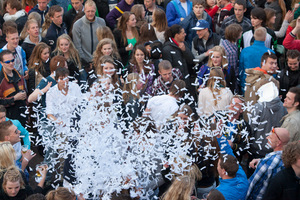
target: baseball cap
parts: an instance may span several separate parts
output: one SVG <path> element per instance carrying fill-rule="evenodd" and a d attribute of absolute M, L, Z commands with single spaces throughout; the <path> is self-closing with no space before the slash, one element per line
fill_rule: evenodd
<path fill-rule="evenodd" d="M 198 22 L 197 22 L 195 27 L 191 28 L 194 30 L 202 30 L 206 28 L 209 28 L 210 27 L 209 23 L 205 20 L 201 19 L 202 20 L 198 20 Z"/>

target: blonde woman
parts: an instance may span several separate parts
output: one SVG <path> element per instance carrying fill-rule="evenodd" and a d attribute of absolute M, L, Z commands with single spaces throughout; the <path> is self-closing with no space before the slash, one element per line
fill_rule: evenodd
<path fill-rule="evenodd" d="M 207 65 L 202 65 L 197 76 L 200 88 L 202 88 L 206 86 L 207 78 L 209 77 L 211 68 L 214 67 L 220 67 L 223 71 L 225 79 L 227 84 L 230 88 L 234 89 L 235 83 L 235 72 L 233 68 L 228 64 L 228 61 L 226 56 L 225 49 L 221 46 L 214 46 L 209 53 L 209 59 Z"/>
<path fill-rule="evenodd" d="M 222 69 L 219 67 L 214 67 L 212 68 L 211 68 L 209 77 L 207 83 L 207 87 L 203 89 L 201 89 L 199 94 L 198 101 L 198 115 L 200 116 L 204 114 L 207 116 L 209 116 L 215 112 L 219 110 L 224 110 L 228 107 L 233 96 L 233 95 L 229 88 L 226 87 L 226 83 Z"/>
<path fill-rule="evenodd" d="M 68 67 L 70 74 L 71 77 L 75 77 L 78 81 L 79 79 L 79 70 L 81 69 L 81 65 L 80 58 L 79 54 L 72 41 L 69 35 L 65 34 L 60 35 L 57 40 L 57 45 L 55 49 L 52 53 L 53 56 L 60 55 L 66 58 Z"/>

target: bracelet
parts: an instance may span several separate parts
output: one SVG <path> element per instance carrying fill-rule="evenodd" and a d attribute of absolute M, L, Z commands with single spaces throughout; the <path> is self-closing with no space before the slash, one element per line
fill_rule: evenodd
<path fill-rule="evenodd" d="M 294 38 L 297 36 L 293 34 L 291 30 L 290 35 Z"/>

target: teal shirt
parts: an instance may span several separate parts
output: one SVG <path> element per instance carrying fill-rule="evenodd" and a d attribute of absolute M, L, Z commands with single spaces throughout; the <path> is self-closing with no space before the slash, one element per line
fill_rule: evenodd
<path fill-rule="evenodd" d="M 6 117 L 6 121 L 10 120 L 17 128 L 21 133 L 19 134 L 25 137 L 21 138 L 23 139 L 24 145 L 28 145 L 29 150 L 30 148 L 30 142 L 29 133 L 21 124 L 18 120 L 15 120 L 7 118 Z"/>

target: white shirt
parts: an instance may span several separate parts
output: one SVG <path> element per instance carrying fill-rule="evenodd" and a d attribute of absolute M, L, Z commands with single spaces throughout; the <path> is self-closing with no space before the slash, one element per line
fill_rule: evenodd
<path fill-rule="evenodd" d="M 76 83 L 70 82 L 69 83 L 69 87 L 67 95 L 65 95 L 58 89 L 58 85 L 56 85 L 49 89 L 49 90 L 46 94 L 46 115 L 51 114 L 59 120 L 62 121 L 67 124 L 70 122 L 70 118 L 74 110 L 79 104 L 81 102 L 82 96 L 80 88 Z"/>
<path fill-rule="evenodd" d="M 159 127 L 164 124 L 167 120 L 167 119 L 171 117 L 171 115 L 175 113 L 179 108 L 179 107 L 176 101 L 176 98 L 173 97 L 168 95 L 160 95 L 162 96 L 157 96 L 153 97 L 148 101 L 147 108 L 151 109 L 151 116 L 155 122 L 157 127 Z"/>

